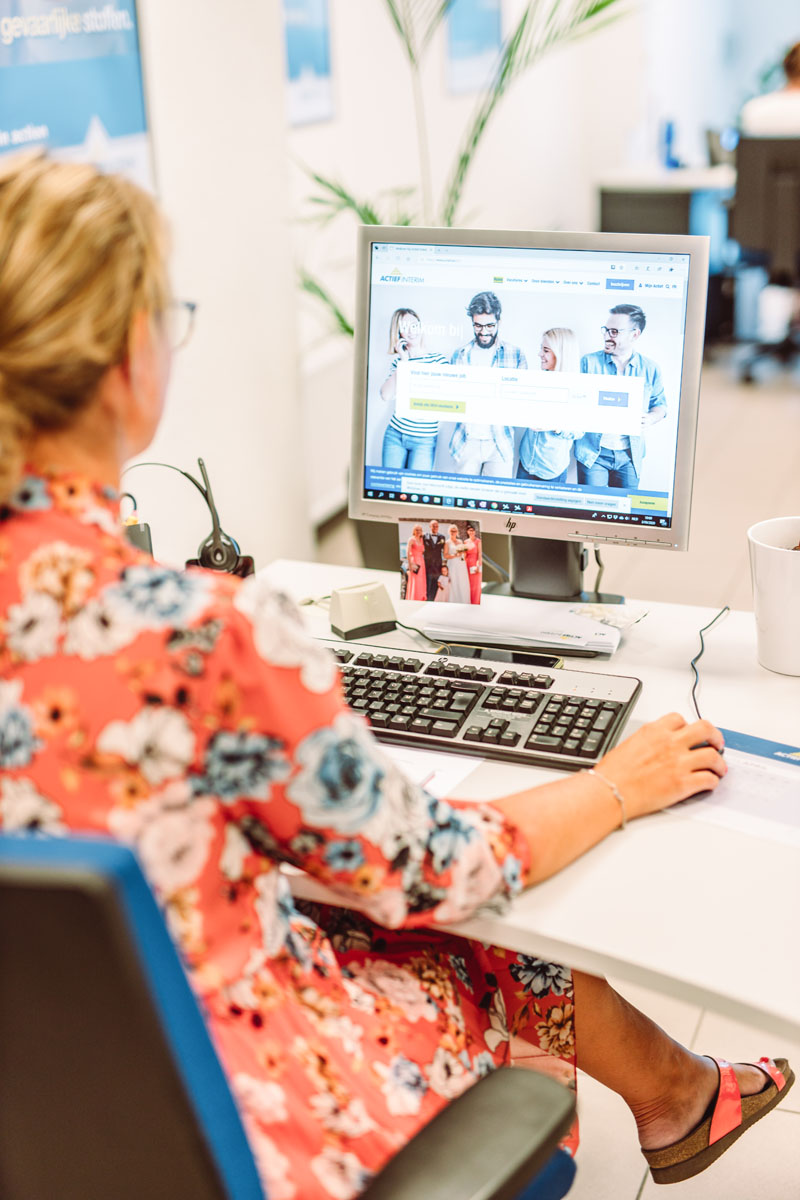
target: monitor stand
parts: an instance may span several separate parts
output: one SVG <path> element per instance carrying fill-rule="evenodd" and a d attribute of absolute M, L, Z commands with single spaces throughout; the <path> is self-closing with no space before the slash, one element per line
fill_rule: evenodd
<path fill-rule="evenodd" d="M 601 592 L 583 591 L 583 576 L 588 560 L 588 550 L 579 542 L 514 536 L 510 538 L 510 577 L 508 583 L 484 584 L 484 591 L 552 601 L 615 604 L 624 603 L 624 596 Z"/>

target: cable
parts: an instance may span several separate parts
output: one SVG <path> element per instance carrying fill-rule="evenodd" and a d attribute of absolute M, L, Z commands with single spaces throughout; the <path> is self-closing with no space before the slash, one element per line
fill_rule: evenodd
<path fill-rule="evenodd" d="M 703 633 L 711 629 L 718 620 L 726 613 L 730 611 L 730 605 L 725 605 L 706 626 L 702 627 L 699 631 L 700 643 L 700 649 L 691 661 L 690 666 L 694 674 L 694 681 L 691 692 L 691 697 L 698 719 L 702 719 L 697 703 L 696 696 L 696 692 L 699 682 L 699 674 L 697 670 L 696 663 L 704 653 L 705 645 Z"/>
<path fill-rule="evenodd" d="M 446 643 L 431 637 L 418 628 L 405 624 L 395 618 L 396 624 L 402 628 L 415 633 L 422 637 L 429 642 L 436 646 L 438 651 L 445 650 L 448 655 L 452 655 L 451 644 Z"/>
<path fill-rule="evenodd" d="M 604 573 L 605 567 L 598 546 L 594 544 L 594 555 L 595 561 L 598 567 L 598 572 L 595 580 L 594 591 L 596 596 L 598 596 L 600 592 L 600 584 Z"/>
<path fill-rule="evenodd" d="M 482 555 L 483 562 L 489 565 L 498 575 L 503 582 L 508 582 L 510 578 L 508 571 L 490 557 L 484 552 Z"/>
<path fill-rule="evenodd" d="M 138 467 L 149 466 L 156 466 L 174 470 L 182 475 L 192 483 L 208 502 L 208 498 L 205 490 L 199 482 L 189 473 L 171 464 L 152 461 L 133 463 L 122 472 L 123 476 L 128 471 Z"/>

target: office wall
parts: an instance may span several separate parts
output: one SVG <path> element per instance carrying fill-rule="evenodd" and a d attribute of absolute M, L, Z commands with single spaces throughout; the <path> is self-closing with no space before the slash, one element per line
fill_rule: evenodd
<path fill-rule="evenodd" d="M 311 543 L 307 514 L 295 335 L 294 274 L 287 234 L 289 214 L 280 6 L 257 0 L 139 0 L 148 98 L 158 189 L 174 232 L 173 274 L 177 295 L 199 302 L 194 340 L 175 356 L 172 383 L 161 431 L 146 458 L 162 459 L 196 474 L 199 454 L 207 464 L 224 528 L 262 565 L 278 555 L 307 556 Z M 211 530 L 202 498 L 189 483 L 173 472 L 141 467 L 125 477 L 153 531 L 155 555 L 167 561 L 182 562 Z"/>
<path fill-rule="evenodd" d="M 472 167 L 461 208 L 460 223 L 473 227 L 571 229 L 595 229 L 597 224 L 596 180 L 610 167 L 634 161 L 640 152 L 642 106 L 648 66 L 644 54 L 645 28 L 641 9 L 634 8 L 628 15 L 593 36 L 553 51 L 517 82 L 504 98 Z M 334 120 L 291 130 L 287 139 L 291 156 L 291 195 L 298 218 L 310 211 L 305 201 L 312 187 L 303 167 L 343 180 L 360 199 L 374 199 L 383 190 L 419 182 L 413 105 L 407 66 L 382 2 L 375 0 L 330 0 L 335 106 Z M 308 441 L 311 511 L 319 521 L 343 502 L 349 453 L 351 346 L 331 333 L 323 310 L 305 296 L 299 303 L 299 339 L 302 352 L 301 391 Z M 429 47 L 424 77 L 434 191 L 441 197 L 460 136 L 476 103 L 476 96 L 449 96 L 445 76 L 445 42 L 443 29 Z M 292 236 L 298 261 L 320 275 L 348 312 L 353 308 L 355 222 L 343 215 L 324 229 L 297 219 Z M 507 0 L 503 10 L 509 30 L 522 5 Z"/>

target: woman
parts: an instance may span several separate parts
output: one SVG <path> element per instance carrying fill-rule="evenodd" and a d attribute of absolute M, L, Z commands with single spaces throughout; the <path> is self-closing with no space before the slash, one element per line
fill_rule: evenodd
<path fill-rule="evenodd" d="M 482 557 L 481 540 L 478 536 L 474 525 L 467 523 L 467 536 L 465 560 L 468 572 L 470 597 L 470 603 L 479 605 L 481 597 L 482 575 Z"/>
<path fill-rule="evenodd" d="M 431 471 L 433 467 L 439 424 L 438 420 L 422 420 L 399 416 L 394 409 L 396 401 L 398 364 L 409 361 L 448 364 L 448 359 L 439 353 L 425 353 L 423 324 L 417 313 L 409 308 L 397 308 L 391 317 L 388 353 L 393 356 L 389 372 L 380 390 L 381 397 L 392 405 L 392 414 L 384 434 L 382 450 L 382 467 L 400 470 Z"/>
<path fill-rule="evenodd" d="M 523 435 L 520 445 L 520 459 L 516 474 L 516 478 L 557 483 L 566 482 L 572 445 L 576 438 L 582 436 L 582 432 L 569 432 L 560 430 L 548 431 L 528 428 Z M 580 356 L 577 338 L 573 330 L 562 327 L 548 329 L 542 336 L 539 357 L 542 371 L 559 371 L 580 372 Z"/>
<path fill-rule="evenodd" d="M 469 577 L 466 564 L 467 545 L 460 538 L 457 526 L 453 523 L 448 529 L 448 539 L 444 544 L 443 558 L 449 569 L 450 587 L 450 602 L 470 604 L 470 590 Z"/>
<path fill-rule="evenodd" d="M 424 556 L 424 547 L 422 526 L 418 524 L 413 527 L 412 533 L 408 538 L 406 551 L 407 573 L 406 599 L 427 601 L 427 580 Z"/>
<path fill-rule="evenodd" d="M 567 1082 L 574 1078 L 576 1013 L 581 1066 L 622 1093 L 635 1115 L 643 1148 L 666 1146 L 696 1167 L 698 1134 L 684 1141 L 719 1089 L 717 1066 L 677 1045 L 599 979 L 420 927 L 460 920 L 484 904 L 501 905 L 524 884 L 544 879 L 620 825 L 620 795 L 631 819 L 716 785 L 725 770 L 719 730 L 672 715 L 644 728 L 603 758 L 598 774 L 582 773 L 486 806 L 433 801 L 405 779 L 343 702 L 333 657 L 305 634 L 292 607 L 258 580 L 161 566 L 126 542 L 117 516 L 122 463 L 149 445 L 160 419 L 174 340 L 162 225 L 151 198 L 121 178 L 35 156 L 0 164 L 0 659 L 0 827 L 62 835 L 74 830 L 110 835 L 134 844 L 188 967 L 270 1196 L 311 1200 L 356 1196 L 401 1144 L 479 1075 L 512 1058 L 511 1041 Z M 301 866 L 359 904 L 366 917 L 340 909 L 309 915 L 296 908 L 278 866 L 282 859 Z M 757 1068 L 737 1065 L 733 1081 L 763 1110 L 784 1093 Z"/>

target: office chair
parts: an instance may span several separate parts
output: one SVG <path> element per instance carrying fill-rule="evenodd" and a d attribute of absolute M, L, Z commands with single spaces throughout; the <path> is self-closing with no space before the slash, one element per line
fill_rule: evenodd
<path fill-rule="evenodd" d="M 196 1001 L 154 899 L 131 850 L 103 839 L 0 835 L 0 1194 L 4 1200 L 251 1200 L 265 1200 L 240 1120 Z M 574 1117 L 574 1095 L 535 1071 L 500 1069 L 483 1079 L 441 1113 L 374 1178 L 364 1196 L 372 1200 L 561 1200 L 572 1183 L 574 1163 L 557 1145 Z"/>
<path fill-rule="evenodd" d="M 800 138 L 753 138 L 741 137 L 736 150 L 737 180 L 732 209 L 731 234 L 747 255 L 757 254 L 767 263 L 770 284 L 786 289 L 797 289 L 800 285 Z M 762 357 L 773 357 L 788 366 L 800 352 L 800 319 L 789 319 L 785 334 L 772 341 L 760 341 L 740 366 L 741 382 L 754 382 L 754 365 Z"/>

